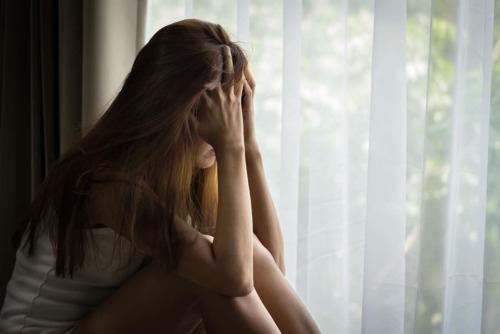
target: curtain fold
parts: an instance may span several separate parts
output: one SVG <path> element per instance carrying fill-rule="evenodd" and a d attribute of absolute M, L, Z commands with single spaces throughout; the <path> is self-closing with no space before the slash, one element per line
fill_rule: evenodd
<path fill-rule="evenodd" d="M 391 1 L 375 1 L 373 11 L 374 22 L 373 37 L 370 116 L 366 203 L 363 286 L 362 325 L 362 333 L 382 332 L 393 333 L 401 333 L 404 329 L 405 277 L 405 257 L 404 250 L 406 218 L 405 208 L 406 200 L 406 36 L 406 4 L 398 0 Z"/>
<path fill-rule="evenodd" d="M 25 96 L 30 99 L 31 149 L 31 196 L 34 196 L 38 187 L 48 172 L 52 163 L 59 156 L 59 143 L 58 120 L 59 116 L 58 91 L 58 48 L 59 44 L 58 37 L 58 7 L 57 0 L 51 1 L 31 1 L 30 16 L 31 30 L 30 39 L 31 43 L 30 64 L 30 95 Z"/>
<path fill-rule="evenodd" d="M 450 149 L 450 172 L 448 186 L 447 226 L 449 230 L 446 241 L 444 313 L 443 331 L 447 333 L 462 332 L 478 332 L 481 327 L 483 277 L 484 259 L 486 182 L 488 155 L 488 139 L 490 113 L 492 36 L 493 22 L 490 18 L 493 13 L 493 0 L 483 1 L 463 1 L 458 4 L 457 17 L 457 36 L 455 52 L 455 63 L 456 73 L 454 83 L 452 113 L 452 135 Z"/>
<path fill-rule="evenodd" d="M 51 164 L 59 154 L 59 134 L 57 130 L 59 113 L 58 96 L 58 43 L 57 0 L 51 1 L 6 1 L 1 3 L 3 8 L 1 20 L 2 32 L 1 80 L 0 149 L 0 214 L 2 226 L 1 241 L 2 246 L 0 280 L 1 285 L 0 300 L 5 296 L 5 283 L 9 280 L 14 260 L 14 251 L 12 247 L 11 238 L 27 208 L 32 196 L 47 173 Z"/>
<path fill-rule="evenodd" d="M 14 253 L 11 244 L 11 236 L 14 232 L 18 222 L 30 200 L 31 188 L 31 160 L 30 97 L 30 42 L 30 25 L 24 23 L 30 21 L 30 1 L 1 1 L 0 6 L 1 10 L 0 25 L 2 33 L 1 37 L 0 68 L 0 111 L 0 221 L 2 232 L 0 236 L 0 244 L 2 248 L 0 259 L 0 299 L 2 303 L 5 292 L 4 286 L 8 280 L 12 269 Z"/>
<path fill-rule="evenodd" d="M 58 17 L 59 29 L 58 33 L 59 37 L 58 63 L 59 79 L 59 118 L 60 152 L 65 152 L 81 137 L 82 102 L 82 82 L 83 14 L 83 0 L 74 0 L 72 1 L 59 1 L 58 6 L 59 13 Z"/>
<path fill-rule="evenodd" d="M 298 207 L 299 175 L 299 134 L 301 125 L 300 108 L 300 87 L 301 33 L 302 1 L 297 0 L 283 2 L 283 12 L 288 14 L 283 17 L 283 60 L 282 93 L 283 109 L 281 117 L 281 129 L 280 192 L 279 202 L 276 203 L 281 216 L 282 229 L 286 249 L 297 249 L 298 241 L 298 221 L 297 217 Z M 287 271 L 287 276 L 294 285 L 296 281 L 297 273 L 297 252 L 290 252 L 285 259 Z"/>
<path fill-rule="evenodd" d="M 491 95 L 490 99 L 483 97 L 484 108 L 489 108 L 490 112 L 489 116 L 482 119 L 482 126 L 484 130 L 481 135 L 481 156 L 483 160 L 487 157 L 487 165 L 480 164 L 481 175 L 488 174 L 480 179 L 487 183 L 480 186 L 483 190 L 486 186 L 486 194 L 480 193 L 480 209 L 485 211 L 484 249 L 483 270 L 482 312 L 481 317 L 482 329 L 483 333 L 496 333 L 500 327 L 500 305 L 498 301 L 500 297 L 500 263 L 498 259 L 500 252 L 500 213 L 498 209 L 500 205 L 500 178 L 499 174 L 500 166 L 500 119 L 499 115 L 500 95 L 498 88 L 500 84 L 500 5 L 497 1 L 488 1 L 484 9 L 488 15 L 485 20 L 485 27 L 494 27 L 486 31 L 485 38 L 487 42 L 492 36 L 494 41 L 493 52 L 489 54 L 489 44 L 483 55 L 486 63 L 491 58 L 491 73 L 488 67 L 483 67 L 484 96 Z"/>

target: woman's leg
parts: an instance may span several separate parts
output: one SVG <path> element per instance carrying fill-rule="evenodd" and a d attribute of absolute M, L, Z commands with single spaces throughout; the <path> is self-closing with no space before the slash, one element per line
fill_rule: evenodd
<path fill-rule="evenodd" d="M 205 327 L 208 332 L 220 333 L 215 327 L 226 319 L 235 317 L 237 323 L 254 322 L 258 321 L 262 302 L 281 332 L 286 334 L 321 333 L 311 315 L 297 294 L 290 285 L 269 252 L 260 242 L 257 237 L 254 237 L 254 284 L 255 290 L 251 293 L 257 295 L 251 300 L 232 298 L 230 302 L 221 296 L 217 298 L 206 296 L 201 304 Z M 226 307 L 231 304 L 228 314 L 217 311 Z M 236 331 L 237 327 L 233 327 L 235 330 L 228 330 L 227 333 L 240 333 L 240 330 Z"/>
<path fill-rule="evenodd" d="M 225 297 L 184 279 L 174 274 L 168 274 L 156 263 L 151 263 L 127 281 L 105 301 L 80 322 L 73 330 L 73 334 L 87 333 L 191 333 L 200 322 L 202 313 L 207 333 L 279 333 L 278 328 L 255 292 L 243 297 Z"/>
<path fill-rule="evenodd" d="M 199 305 L 189 289 L 189 285 L 182 280 L 173 275 L 167 275 L 159 265 L 152 262 L 129 279 L 100 305 L 79 322 L 71 334 L 88 333 L 160 333 L 165 332 L 180 333 L 187 332 L 190 326 L 195 327 L 200 320 Z"/>
<path fill-rule="evenodd" d="M 276 264 L 272 256 L 256 237 L 254 239 L 254 286 L 259 296 L 263 303 L 282 333 L 292 334 L 293 333 L 306 333 L 311 334 L 316 333 L 320 333 L 320 331 L 311 315 L 297 294 L 290 285 Z"/>
<path fill-rule="evenodd" d="M 202 287 L 173 274 L 167 274 L 157 263 L 152 263 L 131 278 L 101 305 L 80 322 L 72 333 L 159 333 L 163 332 L 174 333 L 189 333 L 196 329 L 197 333 L 203 333 L 203 325 L 199 325 L 202 316 L 207 333 L 275 333 L 280 331 L 284 333 L 319 333 L 319 330 L 310 314 L 277 266 L 267 249 L 255 237 L 254 244 L 254 283 L 255 289 L 250 295 L 243 297 L 226 297 Z"/>

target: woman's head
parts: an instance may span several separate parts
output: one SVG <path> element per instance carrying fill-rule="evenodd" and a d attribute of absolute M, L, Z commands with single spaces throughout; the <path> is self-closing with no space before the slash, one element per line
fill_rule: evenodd
<path fill-rule="evenodd" d="M 108 109 L 87 135 L 71 150 L 57 160 L 34 201 L 26 221 L 32 242 L 41 218 L 52 217 L 48 223 L 57 251 L 58 259 L 64 262 L 64 268 L 58 263 L 57 273 L 71 272 L 83 262 L 85 240 L 79 231 L 90 225 L 85 212 L 85 195 L 94 172 L 106 166 L 123 170 L 134 178 L 146 183 L 158 196 L 164 204 L 167 218 L 158 221 L 158 231 L 167 231 L 167 243 L 174 239 L 170 223 L 175 215 L 184 218 L 191 216 L 194 225 L 208 233 L 215 222 L 217 202 L 217 178 L 214 153 L 198 136 L 196 130 L 197 118 L 201 108 L 200 99 L 204 90 L 214 87 L 221 79 L 223 67 L 223 46 L 230 46 L 234 67 L 234 78 L 223 77 L 226 85 L 236 84 L 242 77 L 247 65 L 247 59 L 242 49 L 230 40 L 228 33 L 219 25 L 194 19 L 190 19 L 171 24 L 159 30 L 139 52 L 120 91 Z M 138 210 L 139 203 L 129 203 L 132 213 Z M 134 198 L 135 187 L 130 185 L 130 198 Z M 136 223 L 132 216 L 129 222 L 124 220 L 123 225 Z M 64 236 L 76 239 L 67 243 Z M 63 242 L 70 247 L 58 247 Z"/>
<path fill-rule="evenodd" d="M 197 174 L 205 174 L 215 183 L 215 165 L 202 173 L 197 171 L 197 167 L 209 167 L 213 153 L 196 134 L 197 116 L 201 109 L 200 100 L 203 91 L 214 87 L 221 79 L 223 68 L 223 47 L 226 45 L 230 47 L 233 60 L 234 72 L 233 78 L 224 76 L 225 84 L 236 84 L 242 77 L 247 64 L 247 59 L 242 49 L 230 40 L 228 33 L 219 25 L 194 19 L 188 19 L 171 24 L 159 30 L 139 52 L 121 90 L 107 111 L 89 134 L 82 142 L 80 149 L 90 155 L 102 156 L 106 163 L 117 164 L 131 172 L 140 173 L 157 192 L 174 194 L 178 203 L 189 203 L 191 195 L 183 190 L 189 188 Z M 179 208 L 181 215 L 189 214 Z"/>
<path fill-rule="evenodd" d="M 229 35 L 220 25 L 193 19 L 173 23 L 159 30 L 141 50 L 137 56 L 120 92 L 111 106 L 94 129 L 94 132 L 107 131 L 111 130 L 115 136 L 112 145 L 131 142 L 151 148 L 151 140 L 164 141 L 164 145 L 155 145 L 164 153 L 173 150 L 178 160 L 178 150 L 182 147 L 191 152 L 197 151 L 191 146 L 197 143 L 196 121 L 201 93 L 205 90 L 214 87 L 221 78 L 223 69 L 222 58 L 224 44 L 231 48 L 234 67 L 234 78 L 225 79 L 226 84 L 234 84 L 241 79 L 247 63 L 243 50 L 229 39 Z M 117 127 L 121 127 L 124 131 L 116 131 Z M 143 163 L 145 159 L 141 158 L 137 162 Z M 157 156 L 149 154 L 149 159 Z"/>

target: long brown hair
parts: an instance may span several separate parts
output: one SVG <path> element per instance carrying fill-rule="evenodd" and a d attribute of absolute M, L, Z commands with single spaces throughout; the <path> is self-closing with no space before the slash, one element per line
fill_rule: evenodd
<path fill-rule="evenodd" d="M 201 92 L 221 76 L 223 45 L 230 47 L 234 65 L 234 77 L 226 81 L 230 84 L 240 80 L 247 63 L 246 56 L 241 48 L 230 40 L 228 33 L 219 25 L 194 19 L 176 22 L 160 29 L 140 51 L 116 98 L 91 131 L 70 150 L 56 161 L 33 201 L 27 215 L 17 235 L 17 245 L 28 249 L 28 254 L 33 254 L 37 237 L 44 232 L 49 234 L 56 253 L 56 275 L 71 275 L 83 264 L 88 243 L 83 231 L 91 225 L 85 207 L 86 196 L 92 182 L 92 175 L 101 168 L 108 166 L 117 167 L 129 175 L 128 200 L 122 226 L 138 233 L 148 223 L 156 232 L 154 247 L 158 255 L 164 257 L 169 266 L 175 266 L 175 235 L 172 225 L 173 217 L 191 217 L 193 226 L 208 234 L 214 225 L 217 208 L 217 178 L 215 165 L 202 171 L 195 166 L 196 120 Z M 141 188 L 137 184 L 146 184 L 162 203 L 162 210 L 149 222 L 138 221 L 138 214 L 144 205 L 138 193 Z"/>

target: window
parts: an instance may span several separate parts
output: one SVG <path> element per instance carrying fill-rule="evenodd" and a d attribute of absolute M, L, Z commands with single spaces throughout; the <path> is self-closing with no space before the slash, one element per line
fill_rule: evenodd
<path fill-rule="evenodd" d="M 500 261 L 500 88 L 500 6 L 492 0 L 376 1 L 363 0 L 291 1 L 244 0 L 236 1 L 175 1 L 149 0 L 148 38 L 161 26 L 186 17 L 195 17 L 221 24 L 246 46 L 257 85 L 255 105 L 258 133 L 269 183 L 282 224 L 286 243 L 287 277 L 307 304 L 324 333 L 464 333 L 497 333 L 500 326 Z"/>

